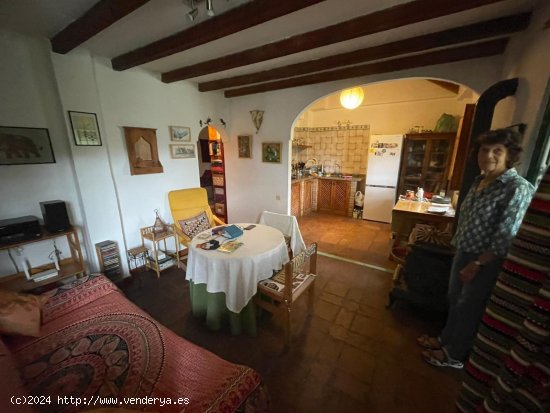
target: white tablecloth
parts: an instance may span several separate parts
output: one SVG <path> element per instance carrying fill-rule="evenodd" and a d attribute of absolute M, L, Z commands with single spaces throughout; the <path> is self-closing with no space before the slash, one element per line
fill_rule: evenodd
<path fill-rule="evenodd" d="M 211 293 L 224 292 L 226 296 L 226 307 L 237 314 L 244 308 L 257 291 L 257 283 L 272 276 L 274 270 L 281 269 L 284 264 L 289 261 L 288 253 L 283 234 L 277 229 L 264 225 L 257 224 L 255 228 L 249 230 L 245 230 L 243 235 L 236 240 L 245 244 L 231 253 L 225 253 L 214 250 L 204 250 L 194 246 L 205 241 L 197 236 L 192 240 L 188 258 L 186 278 L 196 284 L 206 284 L 207 291 Z M 250 224 L 236 224 L 244 227 Z M 218 236 L 217 240 L 224 240 Z"/>

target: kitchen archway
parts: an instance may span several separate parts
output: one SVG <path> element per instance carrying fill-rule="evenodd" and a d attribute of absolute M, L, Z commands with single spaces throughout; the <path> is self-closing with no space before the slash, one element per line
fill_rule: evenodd
<path fill-rule="evenodd" d="M 356 110 L 343 109 L 339 100 L 340 91 L 324 97 L 311 104 L 296 119 L 291 136 L 290 211 L 297 216 L 304 237 L 319 240 L 321 250 L 340 256 L 387 267 L 388 262 L 391 212 L 398 194 L 402 137 L 417 138 L 430 136 L 444 113 L 449 114 L 447 127 L 455 130 L 446 136 L 446 146 L 437 146 L 446 152 L 445 168 L 440 168 L 439 187 L 428 187 L 433 190 L 451 192 L 450 185 L 457 145 L 457 138 L 466 108 L 472 108 L 479 95 L 470 88 L 441 80 L 414 78 L 388 81 L 363 85 L 364 101 Z M 365 194 L 369 179 L 369 158 L 371 162 L 371 174 L 384 175 L 388 182 L 373 183 L 395 187 L 385 191 L 386 200 L 382 202 L 373 199 L 373 192 Z M 356 207 L 356 193 L 358 206 L 362 196 L 368 205 L 374 202 L 374 216 L 363 215 L 363 210 Z M 380 159 L 384 159 L 383 165 L 392 167 L 378 169 L 372 167 Z M 388 136 L 399 137 L 387 142 L 379 138 Z M 421 145 L 414 150 L 427 150 L 425 142 L 423 149 Z"/>

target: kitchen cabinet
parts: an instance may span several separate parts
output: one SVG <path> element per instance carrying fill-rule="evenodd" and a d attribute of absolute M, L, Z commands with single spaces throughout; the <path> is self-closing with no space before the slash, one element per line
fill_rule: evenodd
<path fill-rule="evenodd" d="M 296 216 L 296 217 L 300 216 L 301 206 L 301 188 L 302 182 L 296 182 L 291 185 L 291 215 Z"/>
<path fill-rule="evenodd" d="M 455 137 L 455 133 L 420 133 L 405 135 L 399 176 L 398 195 L 404 195 L 408 189 L 416 192 L 419 187 L 423 188 L 425 193 L 429 193 L 436 194 L 443 190 L 447 191 L 448 176 Z"/>
<path fill-rule="evenodd" d="M 318 188 L 317 208 L 318 212 L 322 212 L 347 216 L 349 209 L 350 191 L 351 181 L 338 179 L 328 179 L 319 179 Z"/>
<path fill-rule="evenodd" d="M 302 202 L 301 215 L 307 215 L 311 213 L 313 209 L 313 192 L 314 180 L 307 180 L 303 182 L 303 191 Z"/>

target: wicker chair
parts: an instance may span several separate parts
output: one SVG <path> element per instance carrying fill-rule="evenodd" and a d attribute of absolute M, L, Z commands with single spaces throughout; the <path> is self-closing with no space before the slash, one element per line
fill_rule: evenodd
<path fill-rule="evenodd" d="M 314 299 L 314 285 L 316 277 L 317 247 L 317 243 L 312 243 L 306 250 L 297 255 L 272 277 L 258 283 L 258 292 L 254 298 L 254 303 L 258 306 L 272 313 L 282 313 L 286 319 L 286 347 L 289 348 L 291 340 L 291 312 L 293 303 L 304 293 L 308 291 L 308 307 L 311 312 Z"/>

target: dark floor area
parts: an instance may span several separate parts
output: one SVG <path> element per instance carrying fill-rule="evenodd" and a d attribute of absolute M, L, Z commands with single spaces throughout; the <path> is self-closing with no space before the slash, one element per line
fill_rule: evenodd
<path fill-rule="evenodd" d="M 176 333 L 228 360 L 253 367 L 262 375 L 270 394 L 273 412 L 449 412 L 454 411 L 454 401 L 459 385 L 461 372 L 451 369 L 439 369 L 429 366 L 422 361 L 415 339 L 421 333 L 436 333 L 443 322 L 442 316 L 413 308 L 398 301 L 391 310 L 385 308 L 391 283 L 390 273 L 319 255 L 314 310 L 312 314 L 307 313 L 307 297 L 302 297 L 293 311 L 293 343 L 290 351 L 282 353 L 284 337 L 281 321 L 264 314 L 258 321 L 258 337 L 232 336 L 228 331 L 212 332 L 191 315 L 188 284 L 184 277 L 184 271 L 173 269 L 164 271 L 159 280 L 153 272 L 145 272 L 124 280 L 120 286 L 131 300 Z M 364 242 L 379 247 L 381 252 L 371 263 L 387 267 L 394 266 L 388 261 L 382 262 L 382 246 L 389 233 L 388 224 L 374 224 L 358 220 L 376 234 Z M 345 226 L 353 227 L 354 221 L 337 218 L 330 226 L 330 217 L 322 217 L 324 227 Z M 331 247 L 320 235 L 320 250 Z M 307 242 L 312 241 L 313 232 L 302 231 Z M 349 237 L 350 243 L 361 236 L 356 234 Z"/>

